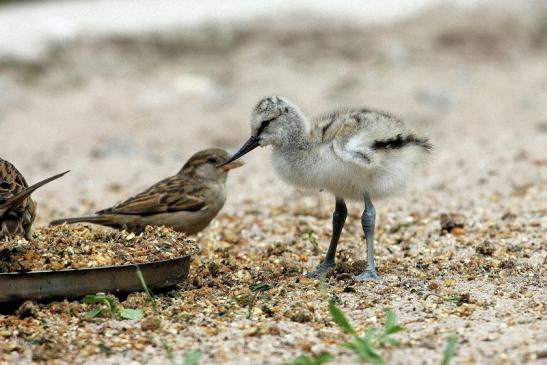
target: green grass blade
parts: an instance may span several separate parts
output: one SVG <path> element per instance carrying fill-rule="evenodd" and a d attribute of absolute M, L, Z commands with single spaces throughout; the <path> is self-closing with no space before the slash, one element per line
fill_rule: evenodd
<path fill-rule="evenodd" d="M 101 302 L 104 300 L 104 296 L 102 295 L 87 295 L 80 301 L 83 303 L 87 304 L 91 304 L 99 302 Z"/>
<path fill-rule="evenodd" d="M 388 330 L 386 330 L 385 334 L 388 335 L 394 334 L 396 333 L 405 331 L 407 329 L 404 327 L 399 325 L 395 325 Z"/>
<path fill-rule="evenodd" d="M 165 352 L 167 358 L 172 365 L 176 365 L 176 364 L 172 347 L 162 338 L 160 338 L 160 342 Z"/>
<path fill-rule="evenodd" d="M 354 329 L 347 319 L 344 314 L 338 306 L 332 301 L 330 301 L 329 304 L 329 311 L 332 317 L 334 322 L 346 333 L 352 335 L 357 335 L 356 331 Z"/>
<path fill-rule="evenodd" d="M 186 354 L 184 361 L 184 365 L 193 365 L 197 364 L 203 355 L 203 353 L 199 350 L 195 350 Z"/>
<path fill-rule="evenodd" d="M 313 365 L 321 365 L 331 361 L 336 357 L 332 354 L 327 352 L 323 352 L 325 353 L 322 353 L 315 358 L 315 364 Z"/>
<path fill-rule="evenodd" d="M 147 295 L 149 301 L 152 307 L 154 314 L 157 314 L 157 308 L 155 299 L 154 295 L 150 290 L 147 285 L 143 275 L 140 269 L 140 268 L 137 267 L 136 273 L 137 277 L 138 278 L 143 289 Z"/>
<path fill-rule="evenodd" d="M 293 365 L 314 365 L 312 361 L 308 356 L 304 355 L 300 355 L 293 361 Z"/>
<path fill-rule="evenodd" d="M 369 341 L 377 337 L 378 328 L 371 327 L 367 329 L 364 336 L 366 340 L 370 340 Z"/>
<path fill-rule="evenodd" d="M 456 352 L 457 346 L 458 337 L 457 334 L 453 334 L 449 339 L 448 343 L 443 353 L 442 362 L 441 360 L 441 365 L 447 365 L 451 362 L 450 361 L 454 356 Z"/>
<path fill-rule="evenodd" d="M 354 350 L 358 355 L 361 360 L 371 363 L 375 365 L 384 365 L 384 359 L 376 352 L 373 349 L 369 342 L 360 338 L 355 337 L 351 344 Z"/>
<path fill-rule="evenodd" d="M 109 296 L 104 296 L 104 300 L 103 301 L 108 307 L 108 309 L 112 315 L 118 314 L 119 310 L 118 306 L 116 302 L 113 297 Z"/>
<path fill-rule="evenodd" d="M 400 345 L 400 341 L 392 337 L 388 336 L 385 336 L 381 341 L 381 345 L 383 346 L 387 345 L 386 344 L 391 346 L 396 347 Z"/>
<path fill-rule="evenodd" d="M 390 309 L 389 308 L 385 310 L 386 314 L 385 335 L 395 334 L 396 333 L 404 331 L 406 329 L 402 326 L 397 324 L 396 321 L 396 316 L 394 312 Z"/>
<path fill-rule="evenodd" d="M 396 317 L 394 313 L 391 309 L 390 310 L 389 308 L 385 310 L 386 318 L 385 331 L 387 335 L 388 331 L 396 325 Z"/>
<path fill-rule="evenodd" d="M 100 306 L 97 307 L 85 313 L 84 317 L 87 319 L 91 319 L 96 317 L 101 313 L 102 309 Z"/>
<path fill-rule="evenodd" d="M 293 365 L 322 365 L 327 363 L 334 359 L 334 355 L 331 355 L 333 354 L 326 352 L 324 352 L 316 356 L 312 357 L 310 357 L 305 355 L 301 355 L 298 357 L 293 361 Z"/>
<path fill-rule="evenodd" d="M 104 295 L 106 296 L 103 296 L 105 302 L 106 302 L 113 308 L 117 306 L 117 303 L 113 296 L 108 295 Z"/>

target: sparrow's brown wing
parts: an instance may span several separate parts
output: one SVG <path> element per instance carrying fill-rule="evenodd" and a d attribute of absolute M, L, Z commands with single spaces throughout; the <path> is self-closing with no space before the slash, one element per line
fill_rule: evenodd
<path fill-rule="evenodd" d="M 124 201 L 110 208 L 97 212 L 97 214 L 110 214 L 147 215 L 170 212 L 185 211 L 196 211 L 202 209 L 205 205 L 205 200 L 202 188 L 193 181 L 180 175 L 176 175 L 159 182 L 143 192 Z"/>

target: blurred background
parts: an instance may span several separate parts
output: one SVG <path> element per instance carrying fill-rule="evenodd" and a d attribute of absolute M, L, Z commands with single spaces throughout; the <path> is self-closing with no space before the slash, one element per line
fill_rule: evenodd
<path fill-rule="evenodd" d="M 432 163 L 411 183 L 411 194 L 380 205 L 385 210 L 421 203 L 428 206 L 469 207 L 532 188 L 535 203 L 545 197 L 547 116 L 547 3 L 543 1 L 463 1 L 419 0 L 379 1 L 278 0 L 264 1 L 121 0 L 81 1 L 0 1 L 0 156 L 14 163 L 30 182 L 70 168 L 72 173 L 36 193 L 41 222 L 67 214 L 82 214 L 110 205 L 177 171 L 192 152 L 214 146 L 235 150 L 249 135 L 248 117 L 253 106 L 263 95 L 280 94 L 293 100 L 311 115 L 342 106 L 368 106 L 396 113 L 420 133 L 429 136 L 436 147 Z M 246 201 L 281 200 L 299 196 L 272 175 L 268 149 L 248 154 L 246 167 L 232 172 L 227 210 L 236 209 Z"/>

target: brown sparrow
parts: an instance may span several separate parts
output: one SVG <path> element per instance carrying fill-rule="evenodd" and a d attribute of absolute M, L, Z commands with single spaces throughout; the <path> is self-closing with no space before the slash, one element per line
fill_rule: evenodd
<path fill-rule="evenodd" d="M 36 204 L 30 196 L 30 194 L 40 187 L 54 180 L 59 178 L 69 171 L 62 173 L 41 181 L 29 187 L 22 174 L 9 162 L 0 158 L 0 239 L 18 235 L 22 235 L 27 239 L 31 239 L 31 227 L 35 218 Z"/>
<path fill-rule="evenodd" d="M 146 226 L 167 226 L 190 235 L 202 231 L 218 213 L 224 205 L 226 199 L 225 184 L 228 171 L 243 164 L 238 162 L 217 166 L 229 159 L 229 154 L 221 149 L 208 149 L 196 153 L 190 158 L 178 173 L 157 183 L 146 190 L 110 208 L 99 211 L 93 216 L 60 219 L 50 222 L 51 225 L 67 224 L 82 222 L 97 224 L 138 233 L 142 232 Z"/>

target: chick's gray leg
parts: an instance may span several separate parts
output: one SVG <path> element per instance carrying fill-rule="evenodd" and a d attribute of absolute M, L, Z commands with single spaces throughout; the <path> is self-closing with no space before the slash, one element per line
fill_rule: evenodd
<path fill-rule="evenodd" d="M 334 210 L 332 223 L 333 225 L 333 230 L 331 239 L 327 253 L 322 263 L 318 266 L 316 270 L 308 274 L 308 276 L 313 277 L 317 277 L 326 272 L 327 270 L 335 265 L 335 258 L 338 242 L 346 220 L 347 216 L 347 208 L 345 203 L 343 199 L 336 197 L 336 205 Z"/>
<path fill-rule="evenodd" d="M 375 268 L 374 255 L 374 240 L 375 224 L 376 212 L 368 193 L 364 194 L 365 209 L 363 212 L 361 219 L 362 226 L 367 244 L 367 265 L 363 273 L 356 276 L 354 280 L 363 281 L 380 280 Z"/>

